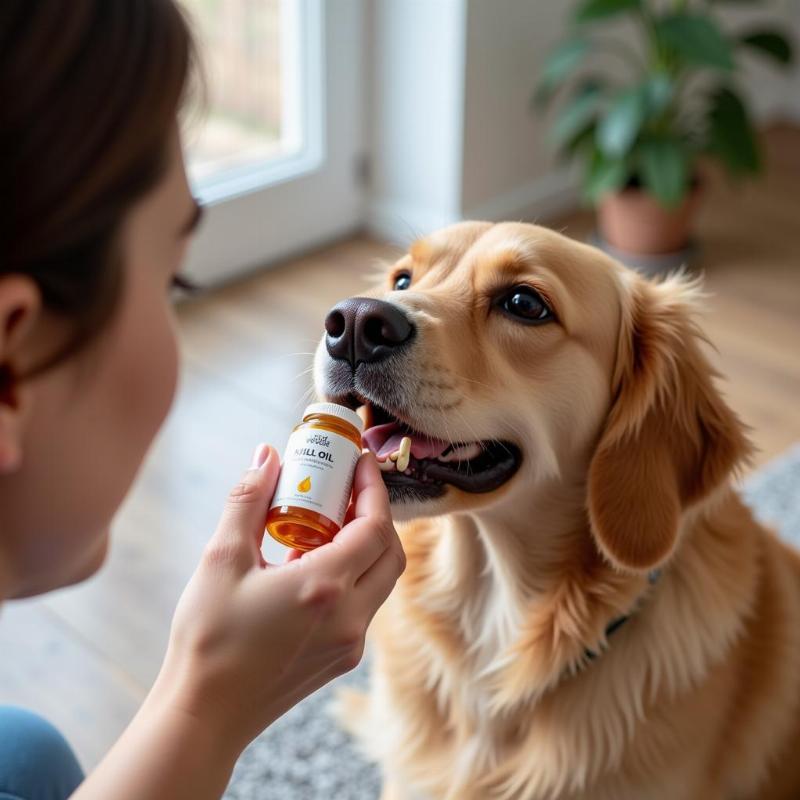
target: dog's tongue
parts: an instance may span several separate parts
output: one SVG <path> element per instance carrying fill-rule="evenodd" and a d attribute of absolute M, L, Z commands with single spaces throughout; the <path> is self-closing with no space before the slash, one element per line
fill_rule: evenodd
<path fill-rule="evenodd" d="M 420 434 L 404 432 L 397 422 L 391 422 L 371 427 L 366 430 L 362 437 L 363 444 L 371 451 L 380 457 L 384 457 L 399 449 L 402 438 L 408 435 L 412 440 L 411 453 L 416 459 L 435 458 L 442 454 L 449 445 L 447 442 L 429 438 Z"/>

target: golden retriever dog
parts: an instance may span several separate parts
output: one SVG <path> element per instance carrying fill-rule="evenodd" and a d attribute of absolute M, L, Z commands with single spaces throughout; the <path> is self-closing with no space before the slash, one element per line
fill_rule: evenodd
<path fill-rule="evenodd" d="M 373 626 L 371 690 L 341 696 L 338 712 L 385 775 L 384 800 L 567 800 L 718 800 L 800 798 L 800 557 L 753 519 L 731 482 L 750 451 L 742 425 L 716 388 L 695 312 L 702 299 L 696 282 L 679 276 L 653 283 L 594 249 L 536 225 L 474 222 L 455 225 L 416 242 L 369 296 L 348 299 L 331 310 L 315 361 L 315 383 L 322 397 L 364 409 L 366 446 L 381 456 L 396 449 L 402 435 L 412 437 L 412 460 L 406 472 L 384 472 L 408 559 L 407 570 Z"/>

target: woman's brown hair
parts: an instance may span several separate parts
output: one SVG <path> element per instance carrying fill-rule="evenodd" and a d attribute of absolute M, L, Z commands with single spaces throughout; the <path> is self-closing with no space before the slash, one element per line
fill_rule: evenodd
<path fill-rule="evenodd" d="M 157 184 L 167 165 L 168 145 L 193 60 L 192 40 L 184 17 L 173 0 L 2 0 L 0 7 L 0 177 L 3 197 L 0 218 L 0 274 L 26 274 L 39 285 L 45 309 L 69 320 L 73 334 L 42 368 L 76 351 L 99 333 L 114 313 L 122 285 L 122 262 L 115 249 L 122 221 L 132 205 Z"/>

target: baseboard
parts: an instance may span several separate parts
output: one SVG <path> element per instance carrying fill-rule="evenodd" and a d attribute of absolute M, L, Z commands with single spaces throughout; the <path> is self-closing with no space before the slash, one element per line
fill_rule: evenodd
<path fill-rule="evenodd" d="M 580 196 L 574 170 L 561 169 L 516 188 L 489 201 L 464 210 L 461 214 L 443 212 L 433 208 L 418 208 L 410 204 L 375 201 L 368 205 L 366 213 L 366 228 L 374 236 L 393 243 L 404 245 L 436 229 L 467 219 L 494 221 L 513 220 L 525 220 L 546 221 L 556 216 L 573 210 L 579 203 Z"/>
<path fill-rule="evenodd" d="M 436 229 L 461 221 L 460 215 L 440 211 L 436 209 L 414 206 L 410 204 L 396 203 L 384 201 L 374 201 L 368 204 L 366 212 L 366 230 L 375 237 L 394 244 L 405 246 Z"/>
<path fill-rule="evenodd" d="M 788 123 L 796 125 L 800 125 L 800 102 L 796 103 L 788 103 L 779 105 L 769 109 L 769 113 L 764 116 L 764 122 L 768 124 L 771 123 Z"/>
<path fill-rule="evenodd" d="M 485 203 L 477 205 L 465 210 L 464 217 L 470 219 L 481 219 L 491 221 L 513 220 L 532 221 L 547 221 L 557 216 L 573 210 L 580 204 L 580 193 L 574 169 L 561 168 L 496 197 Z"/>
<path fill-rule="evenodd" d="M 782 96 L 778 98 L 771 97 L 754 103 L 754 115 L 757 125 L 762 127 L 776 121 L 800 124 L 800 100 L 788 99 Z"/>

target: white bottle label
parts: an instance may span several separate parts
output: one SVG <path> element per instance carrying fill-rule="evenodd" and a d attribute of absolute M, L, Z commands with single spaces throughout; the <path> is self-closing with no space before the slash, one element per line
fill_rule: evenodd
<path fill-rule="evenodd" d="M 352 441 L 341 435 L 318 428 L 304 428 L 292 433 L 287 444 L 280 476 L 270 507 L 295 506 L 320 513 L 341 527 L 343 523 L 351 495 L 354 468 L 362 452 Z"/>

